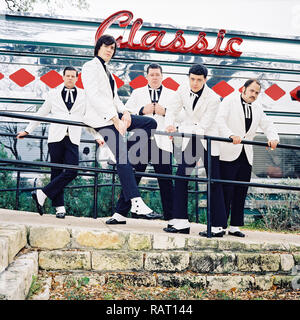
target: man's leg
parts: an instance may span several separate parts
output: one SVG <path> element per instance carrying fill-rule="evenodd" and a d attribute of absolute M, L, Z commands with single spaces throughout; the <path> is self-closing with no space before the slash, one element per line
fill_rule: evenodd
<path fill-rule="evenodd" d="M 227 217 L 226 213 L 224 197 L 223 188 L 221 184 L 217 183 L 213 183 L 211 186 L 211 197 L 210 201 L 211 207 L 211 218 L 212 232 L 212 236 L 218 237 L 222 237 L 224 234 L 223 228 L 227 229 L 226 228 L 227 224 Z M 218 156 L 211 156 L 211 179 L 221 179 L 220 170 L 220 164 Z M 204 151 L 204 166 L 207 174 L 208 164 L 208 156 L 207 151 Z M 203 236 L 208 235 L 205 231 L 199 234 Z"/>
<path fill-rule="evenodd" d="M 144 202 L 141 197 L 137 186 L 133 169 L 132 165 L 129 161 L 127 147 L 127 143 L 117 130 L 113 125 L 105 127 L 97 128 L 95 129 L 101 134 L 108 146 L 111 151 L 115 156 L 116 162 L 117 171 L 121 184 L 125 201 L 131 201 L 131 209 L 132 215 L 134 214 L 143 216 L 153 212 Z M 117 224 L 118 221 L 112 217 L 111 219 L 117 221 L 113 221 L 107 224 Z"/>
<path fill-rule="evenodd" d="M 232 202 L 231 215 L 231 220 L 230 225 L 238 227 L 244 225 L 244 209 L 246 197 L 247 196 L 248 186 L 236 185 L 234 187 L 234 197 Z M 239 181 L 250 182 L 251 178 L 252 167 L 249 163 L 244 153 L 243 152 L 239 160 L 240 161 L 240 165 L 239 169 L 237 173 L 236 180 Z"/>
<path fill-rule="evenodd" d="M 152 130 L 156 128 L 157 124 L 155 120 L 149 117 L 143 116 L 139 116 L 131 115 L 131 124 L 127 131 L 133 133 L 130 137 L 127 142 L 127 149 L 129 152 L 129 161 L 134 169 L 139 172 L 145 172 L 148 162 L 149 162 L 151 149 L 150 148 L 150 139 Z M 115 213 L 119 220 L 126 221 L 120 216 L 127 217 L 129 211 L 131 207 L 131 200 L 125 200 L 123 189 L 122 188 L 118 201 L 116 205 Z M 137 186 L 138 185 L 142 177 L 137 175 L 135 178 Z M 133 150 L 133 145 L 139 146 Z M 120 113 L 118 117 L 121 117 Z"/>
<path fill-rule="evenodd" d="M 220 169 L 221 179 L 224 180 L 236 180 L 238 169 L 239 171 L 239 164 L 235 161 L 220 161 Z M 232 203 L 234 196 L 234 185 L 230 184 L 222 184 L 223 188 L 224 200 L 226 216 L 226 225 L 222 226 L 225 230 L 227 227 L 227 223 L 232 207 Z"/>
<path fill-rule="evenodd" d="M 172 217 L 171 221 L 169 221 L 169 226 L 163 231 L 174 233 L 189 233 L 188 208 L 188 181 L 184 179 L 176 179 L 173 198 Z M 186 148 L 181 155 L 181 159 L 179 159 L 178 167 L 176 175 L 183 177 L 190 177 L 195 166 L 197 162 L 200 158 L 203 153 L 203 148 L 200 139 L 196 139 L 194 136 L 189 142 Z"/>
<path fill-rule="evenodd" d="M 63 164 L 64 162 L 64 154 L 65 150 L 63 141 L 59 141 L 59 142 L 48 143 L 48 148 L 50 156 L 51 163 Z M 58 168 L 51 168 L 51 180 L 49 181 L 52 181 L 61 174 L 62 174 L 63 170 L 64 169 Z M 58 196 L 53 199 L 52 200 L 52 205 L 53 207 L 57 207 L 59 203 L 64 203 L 63 194 L 62 192 L 61 194 L 57 195 Z"/>
<path fill-rule="evenodd" d="M 71 169 L 65 169 L 61 174 L 57 176 L 46 186 L 42 190 L 52 201 L 52 205 L 56 207 L 64 206 L 64 188 L 73 180 L 77 177 L 77 170 Z M 64 145 L 64 149 L 63 156 L 64 154 L 63 163 L 66 164 L 78 166 L 79 162 L 79 158 L 78 145 L 74 144 L 70 141 L 69 137 L 65 137 L 62 141 Z"/>
<path fill-rule="evenodd" d="M 227 223 L 227 218 L 225 206 L 224 195 L 222 185 L 218 183 L 213 183 L 211 186 L 211 219 L 212 226 L 217 227 L 225 227 Z M 220 162 L 218 156 L 211 156 L 211 179 L 221 179 L 220 168 Z M 205 157 L 204 164 L 206 172 L 208 167 L 208 156 L 206 150 L 204 157 Z"/>
<path fill-rule="evenodd" d="M 172 175 L 172 155 L 171 153 L 158 148 L 154 138 L 153 142 L 151 152 L 152 157 L 151 158 L 152 164 L 156 174 L 165 174 Z M 162 179 L 158 178 L 158 184 L 159 186 L 162 205 L 164 216 L 164 220 L 168 221 L 172 219 L 172 215 L 173 195 L 174 191 L 172 179 Z"/>
<path fill-rule="evenodd" d="M 124 194 L 122 189 L 118 200 L 116 205 L 115 212 L 125 217 L 127 217 L 129 210 L 130 212 L 131 204 L 131 200 L 125 201 L 125 200 Z M 147 165 L 142 164 L 139 164 L 134 166 L 135 171 L 141 172 L 145 172 Z M 142 177 L 140 176 L 135 176 L 136 181 L 137 185 L 138 185 Z"/>

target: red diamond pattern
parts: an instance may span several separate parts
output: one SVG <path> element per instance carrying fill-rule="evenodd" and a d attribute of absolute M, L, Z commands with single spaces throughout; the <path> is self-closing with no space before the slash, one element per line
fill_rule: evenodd
<path fill-rule="evenodd" d="M 75 84 L 77 87 L 83 89 L 84 88 L 83 85 L 81 77 L 81 73 L 78 74 L 78 79 L 76 83 Z"/>
<path fill-rule="evenodd" d="M 119 78 L 119 77 L 114 74 L 113 75 L 113 76 L 116 82 L 117 86 L 118 89 L 124 85 L 124 81 Z"/>
<path fill-rule="evenodd" d="M 176 91 L 178 89 L 179 85 L 176 81 L 169 77 L 165 79 L 162 82 L 162 83 L 166 88 Z"/>
<path fill-rule="evenodd" d="M 212 87 L 212 91 L 213 90 L 219 95 L 224 98 L 228 95 L 232 93 L 234 90 L 234 88 L 229 85 L 226 81 L 222 80 L 222 81 Z"/>
<path fill-rule="evenodd" d="M 55 88 L 56 87 L 62 83 L 63 83 L 63 80 L 61 75 L 57 72 L 53 70 L 50 71 L 42 76 L 41 78 L 40 76 L 40 80 L 45 83 L 45 84 L 51 88 Z"/>
<path fill-rule="evenodd" d="M 265 91 L 266 94 L 275 101 L 279 100 L 286 92 L 277 85 L 275 84 L 274 84 L 267 89 Z"/>
<path fill-rule="evenodd" d="M 22 88 L 36 79 L 33 75 L 23 68 L 22 68 L 17 71 L 9 76 L 9 78 Z M 63 78 L 57 71 L 52 70 L 40 77 L 39 79 L 52 89 L 63 83 Z M 217 93 L 217 94 L 224 98 L 233 92 L 234 88 L 227 83 L 227 82 L 223 80 L 211 88 Z M 287 93 L 276 84 L 274 84 L 264 91 L 266 94 L 275 101 L 279 100 L 283 96 Z M 133 89 L 136 89 L 145 86 L 148 82 L 146 78 L 142 74 L 136 78 L 132 80 L 129 84 Z M 169 89 L 176 91 L 180 85 L 176 81 L 169 77 L 162 81 L 162 84 Z M 124 85 L 124 81 L 114 74 L 113 75 L 118 89 Z M 290 91 L 290 95 L 296 100 L 300 101 L 300 98 L 297 97 L 297 93 L 300 89 L 300 86 Z M 76 86 L 83 89 L 83 85 L 81 77 L 81 72 L 78 76 L 78 81 L 76 82 Z M 5 77 L 0 71 L 0 81 Z M 242 92 L 243 87 L 239 88 L 239 92 Z"/>
<path fill-rule="evenodd" d="M 131 81 L 129 84 L 133 89 L 136 89 L 144 86 L 148 84 L 148 82 L 146 78 L 143 76 L 141 75 Z"/>
<path fill-rule="evenodd" d="M 290 92 L 290 95 L 296 100 L 300 101 L 300 97 L 297 97 L 297 93 L 300 89 L 300 86 L 297 87 Z"/>
<path fill-rule="evenodd" d="M 23 87 L 27 85 L 35 79 L 35 77 L 30 73 L 23 68 L 22 68 L 17 71 L 9 76 L 10 79 L 14 82 L 21 87 Z"/>

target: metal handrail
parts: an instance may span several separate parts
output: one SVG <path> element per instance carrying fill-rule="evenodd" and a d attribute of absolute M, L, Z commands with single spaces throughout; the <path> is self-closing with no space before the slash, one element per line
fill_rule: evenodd
<path fill-rule="evenodd" d="M 161 135 L 184 137 L 189 138 L 196 137 L 200 139 L 207 139 L 208 168 L 207 173 L 207 178 L 193 177 L 185 177 L 174 175 L 140 172 L 136 171 L 135 175 L 143 177 L 149 177 L 165 179 L 182 180 L 207 183 L 207 237 L 211 238 L 211 214 L 210 216 L 211 199 L 210 195 L 211 191 L 211 184 L 214 183 L 242 185 L 265 188 L 280 189 L 300 191 L 300 187 L 272 184 L 266 184 L 246 182 L 228 180 L 216 179 L 211 178 L 211 141 L 233 142 L 231 138 L 224 138 L 212 136 L 194 134 L 190 134 L 177 132 L 169 133 L 161 131 L 156 131 L 153 133 Z M 103 169 L 95 167 L 86 167 L 42 162 L 38 161 L 26 161 L 7 159 L 0 159 L 0 163 L 20 164 L 30 166 L 35 166 L 44 167 L 69 169 L 94 172 L 95 178 L 94 189 L 94 193 L 96 192 L 98 185 L 97 181 L 98 173 L 107 173 L 115 175 L 116 173 L 116 169 Z M 7 112 L 0 112 L 0 116 L 47 122 L 88 127 L 84 123 L 80 122 L 72 121 L 28 115 L 23 115 Z M 255 141 L 242 140 L 241 144 L 257 145 L 262 146 L 268 146 L 268 144 L 263 142 Z M 278 144 L 277 148 L 282 148 L 300 150 L 300 146 L 283 144 Z M 94 211 L 97 203 L 95 194 L 94 200 Z"/>

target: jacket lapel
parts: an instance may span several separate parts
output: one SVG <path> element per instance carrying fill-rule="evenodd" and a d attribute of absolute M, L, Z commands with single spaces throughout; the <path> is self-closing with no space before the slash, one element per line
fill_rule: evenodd
<path fill-rule="evenodd" d="M 240 94 L 237 94 L 235 99 L 234 102 L 233 108 L 233 112 L 235 112 L 238 118 L 237 126 L 242 127 L 242 131 L 243 131 L 245 135 L 246 133 L 245 121 L 245 117 L 242 104 L 241 105 L 241 101 Z"/>
<path fill-rule="evenodd" d="M 255 132 L 256 130 L 259 119 L 258 111 L 257 109 L 257 105 L 254 103 L 253 102 L 251 107 L 252 111 L 252 122 L 250 127 L 247 133 L 246 134 L 250 132 L 255 128 Z"/>
<path fill-rule="evenodd" d="M 201 107 L 201 106 L 205 101 L 208 94 L 208 90 L 206 85 L 205 83 L 203 91 L 200 97 L 197 102 L 195 107 L 193 111 L 194 113 L 198 112 L 198 111 Z M 190 104 L 192 110 L 192 101 Z"/>
<path fill-rule="evenodd" d="M 69 111 L 62 97 L 62 91 L 64 87 L 64 85 L 62 85 L 58 87 L 56 91 L 56 98 L 59 103 L 60 106 L 62 110 L 66 110 L 68 113 Z"/>
<path fill-rule="evenodd" d="M 97 67 L 101 76 L 104 77 L 105 80 L 106 90 L 108 90 L 109 94 L 111 94 L 111 96 L 113 96 L 112 93 L 108 76 L 102 64 L 98 58 L 96 56 L 94 59 L 96 67 Z M 115 87 L 116 89 L 116 85 L 115 83 Z"/>

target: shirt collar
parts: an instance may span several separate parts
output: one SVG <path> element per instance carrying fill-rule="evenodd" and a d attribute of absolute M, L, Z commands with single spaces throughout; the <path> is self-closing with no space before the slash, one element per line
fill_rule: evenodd
<path fill-rule="evenodd" d="M 96 56 L 104 67 L 106 70 L 106 63 L 100 56 Z"/>
<path fill-rule="evenodd" d="M 159 91 L 162 89 L 162 84 L 159 88 L 155 89 L 151 88 L 148 83 L 148 89 L 151 89 Z"/>
<path fill-rule="evenodd" d="M 247 104 L 251 106 L 251 103 L 247 103 L 242 97 L 242 95 L 240 97 L 241 99 L 241 103 L 244 104 L 242 105 Z"/>
<path fill-rule="evenodd" d="M 190 92 L 196 95 L 198 95 L 198 97 L 200 97 L 204 89 L 204 84 L 203 87 L 197 92 L 193 92 L 190 88 Z"/>

